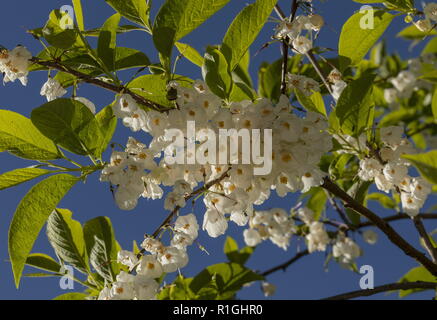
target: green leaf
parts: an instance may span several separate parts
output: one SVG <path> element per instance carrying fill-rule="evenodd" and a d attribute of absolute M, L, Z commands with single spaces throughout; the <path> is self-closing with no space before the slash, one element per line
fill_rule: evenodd
<path fill-rule="evenodd" d="M 367 194 L 366 199 L 368 201 L 376 201 L 380 203 L 384 208 L 391 209 L 395 209 L 396 207 L 396 203 L 393 199 L 388 196 L 384 194 L 378 193 Z"/>
<path fill-rule="evenodd" d="M 408 160 L 419 170 L 423 177 L 431 183 L 437 184 L 437 149 L 429 152 L 421 154 L 407 155 L 403 155 L 402 157 Z"/>
<path fill-rule="evenodd" d="M 373 28 L 363 29 L 361 26 L 361 20 L 366 18 L 367 10 L 365 14 L 359 12 L 350 17 L 343 27 L 341 33 L 339 43 L 339 53 L 340 57 L 344 57 L 350 60 L 350 64 L 355 65 L 360 62 L 383 34 L 392 21 L 395 16 L 391 14 L 381 11 L 377 11 L 373 12 L 374 16 L 374 24 Z M 341 69 L 344 70 L 345 66 L 343 62 Z"/>
<path fill-rule="evenodd" d="M 86 300 L 86 298 L 88 295 L 84 293 L 74 292 L 69 292 L 71 293 L 66 293 L 53 298 L 53 300 Z"/>
<path fill-rule="evenodd" d="M 232 237 L 228 236 L 225 243 L 224 248 L 224 252 L 228 258 L 230 262 L 238 263 L 239 264 L 244 265 L 250 257 L 252 254 L 254 250 L 254 248 L 250 247 L 245 247 L 240 250 L 239 251 L 238 245 L 234 239 Z"/>
<path fill-rule="evenodd" d="M 97 50 L 99 58 L 102 60 L 106 67 L 110 70 L 115 70 L 115 54 L 117 30 L 121 18 L 120 14 L 116 13 L 107 20 L 102 27 L 99 35 L 98 42 L 98 46 Z"/>
<path fill-rule="evenodd" d="M 39 253 L 33 253 L 35 254 L 31 254 L 27 257 L 26 264 L 27 265 L 31 266 L 38 269 L 55 273 L 59 273 L 61 267 L 62 266 L 51 257 L 45 254 Z"/>
<path fill-rule="evenodd" d="M 432 109 L 433 115 L 435 120 L 437 120 L 437 88 L 436 88 L 433 94 L 432 105 Z"/>
<path fill-rule="evenodd" d="M 314 218 L 315 222 L 319 220 L 322 214 L 325 209 L 327 200 L 328 199 L 325 190 L 319 187 L 316 187 L 307 192 L 308 198 L 308 200 L 306 206 L 310 209 L 315 213 Z"/>
<path fill-rule="evenodd" d="M 202 74 L 205 81 L 208 86 L 212 92 L 223 99 L 228 98 L 231 92 L 233 83 L 231 74 L 229 69 L 228 64 L 223 54 L 217 49 L 210 47 L 206 51 L 204 58 L 204 63 L 202 67 Z"/>
<path fill-rule="evenodd" d="M 16 169 L 9 172 L 4 173 L 0 175 L 0 191 L 20 184 L 34 179 L 50 173 L 53 171 L 49 170 L 34 168 L 23 168 L 21 169 Z"/>
<path fill-rule="evenodd" d="M 418 40 L 423 39 L 427 36 L 430 36 L 437 35 L 437 31 L 435 30 L 434 29 L 428 32 L 424 32 L 419 30 L 414 24 L 411 25 L 405 28 L 400 32 L 397 35 L 397 37 L 401 37 L 410 40 Z"/>
<path fill-rule="evenodd" d="M 80 31 L 84 31 L 85 30 L 83 12 L 82 7 L 81 0 L 72 0 L 72 1 L 74 8 L 75 15 L 77 23 L 77 25 Z"/>
<path fill-rule="evenodd" d="M 182 1 L 178 0 L 166 0 L 164 4 L 161 7 L 156 17 L 153 28 L 153 40 L 158 51 L 165 57 L 170 58 L 174 43 L 188 34 L 198 27 L 214 14 L 226 5 L 230 0 L 204 0 L 200 1 L 196 0 L 186 0 Z"/>
<path fill-rule="evenodd" d="M 111 140 L 114 134 L 117 124 L 117 118 L 114 116 L 112 106 L 110 105 L 101 110 L 100 112 L 96 114 L 96 119 L 100 128 L 103 137 L 100 150 L 96 153 L 101 154 L 105 151 Z"/>
<path fill-rule="evenodd" d="M 0 110 L 0 152 L 7 151 L 19 157 L 34 160 L 53 160 L 61 157 L 59 151 L 54 143 L 39 132 L 29 119 L 17 113 L 6 110 Z"/>
<path fill-rule="evenodd" d="M 72 47 L 76 42 L 78 38 L 77 34 L 75 29 L 68 29 L 62 28 L 62 22 L 69 24 L 68 20 L 72 18 L 68 16 L 68 13 L 64 12 L 60 12 L 60 10 L 53 10 L 50 14 L 48 21 L 42 30 L 42 34 L 49 44 L 57 48 L 64 49 L 68 49 Z"/>
<path fill-rule="evenodd" d="M 295 93 L 297 98 L 299 102 L 303 107 L 309 111 L 310 111 L 322 114 L 322 115 L 327 116 L 325 106 L 323 100 L 319 92 L 318 94 L 317 92 L 318 96 L 313 98 L 314 95 L 316 95 L 316 92 L 313 93 L 312 96 L 308 97 L 302 93 L 302 91 L 298 89 L 295 89 Z M 312 99 L 315 99 L 315 104 Z M 320 101 L 319 96 L 321 99 L 321 104 Z"/>
<path fill-rule="evenodd" d="M 119 270 L 117 262 L 117 255 L 120 248 L 116 241 L 112 225 L 109 218 L 105 217 L 97 217 L 85 223 L 84 228 L 84 235 L 88 254 L 92 265 L 99 275 L 111 282 L 115 279 L 115 275 L 119 273 Z"/>
<path fill-rule="evenodd" d="M 74 267 L 81 272 L 87 274 L 89 270 L 87 254 L 85 248 L 85 244 L 83 232 L 81 224 L 79 222 L 72 219 L 72 212 L 65 209 L 56 209 L 49 217 L 47 223 L 47 234 L 49 241 L 60 260 L 66 264 Z"/>
<path fill-rule="evenodd" d="M 177 48 L 181 55 L 182 55 L 194 64 L 200 67 L 202 67 L 204 60 L 202 56 L 197 52 L 197 50 L 190 46 L 190 45 L 178 42 L 175 43 L 175 44 Z"/>
<path fill-rule="evenodd" d="M 23 268 L 28 256 L 39 233 L 49 216 L 56 208 L 58 204 L 67 193 L 79 180 L 79 179 L 71 175 L 63 174 L 49 177 L 36 185 L 23 197 L 16 210 L 9 229 L 9 237 L 8 239 L 9 253 L 16 285 L 18 288 Z"/>
<path fill-rule="evenodd" d="M 431 274 L 427 269 L 422 266 L 418 267 L 413 268 L 399 280 L 400 283 L 407 282 L 415 282 L 419 281 L 428 282 L 434 282 L 437 280 L 436 277 Z M 424 291 L 424 289 L 410 289 L 408 290 L 400 290 L 399 293 L 399 298 L 403 298 L 413 293 L 417 292 Z"/>
<path fill-rule="evenodd" d="M 150 10 L 149 4 L 148 6 L 148 1 L 144 0 L 105 0 L 107 3 L 123 16 L 129 20 L 139 25 L 145 26 L 150 32 L 149 16 Z"/>
<path fill-rule="evenodd" d="M 175 106 L 167 98 L 167 81 L 162 75 L 158 74 L 153 74 L 151 75 L 147 75 L 141 76 L 137 78 L 128 84 L 128 88 L 134 92 L 146 98 L 151 101 L 164 106 L 171 107 Z M 175 75 L 175 80 L 177 80 L 181 86 L 188 87 L 192 82 L 192 80 L 181 76 Z"/>
<path fill-rule="evenodd" d="M 231 71 L 237 66 L 242 58 L 262 29 L 278 0 L 257 0 L 256 2 L 244 8 L 236 17 L 230 26 L 222 42 L 221 50 L 228 61 L 229 67 Z"/>
<path fill-rule="evenodd" d="M 363 205 L 365 205 L 365 201 L 368 191 L 369 188 L 372 183 L 370 182 L 359 182 L 361 181 L 354 183 L 349 189 L 347 193 L 352 197 L 356 200 L 355 201 Z M 361 219 L 361 215 L 359 213 L 352 209 L 347 208 L 346 211 L 347 216 L 351 220 L 352 224 L 357 225 L 359 224 Z"/>
<path fill-rule="evenodd" d="M 102 140 L 102 134 L 98 123 L 94 115 L 85 105 L 78 101 L 71 99 L 58 99 L 47 103 L 33 110 L 31 115 L 31 119 L 34 125 L 46 136 L 62 147 L 71 152 L 81 155 L 94 154 L 98 155 Z"/>
<path fill-rule="evenodd" d="M 218 291 L 220 295 L 217 299 L 229 299 L 233 297 L 236 292 L 240 290 L 242 286 L 251 282 L 265 279 L 251 270 L 237 263 L 222 263 L 214 265 L 208 267 L 194 277 L 190 285 L 190 289 L 195 293 L 198 293 L 201 289 L 209 284 L 214 280 L 217 286 Z"/>
<path fill-rule="evenodd" d="M 115 47 L 115 70 L 122 70 L 126 69 L 135 68 L 146 67 L 150 65 L 150 61 L 148 57 L 142 52 L 131 48 L 119 47 Z"/>
<path fill-rule="evenodd" d="M 374 113 L 374 103 L 372 99 L 372 88 L 375 75 L 364 74 L 363 76 L 358 79 L 351 82 L 345 89 L 339 99 L 337 105 L 335 112 L 339 120 L 342 129 L 344 133 L 352 135 L 358 135 L 367 127 L 373 125 Z"/>

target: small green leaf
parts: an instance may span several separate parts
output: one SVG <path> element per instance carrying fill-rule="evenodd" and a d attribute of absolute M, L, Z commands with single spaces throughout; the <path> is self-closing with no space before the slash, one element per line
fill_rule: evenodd
<path fill-rule="evenodd" d="M 55 273 L 59 273 L 61 267 L 62 266 L 51 257 L 45 254 L 39 253 L 33 253 L 35 254 L 31 254 L 27 257 L 26 264 L 27 265 L 31 266 L 38 269 Z"/>
<path fill-rule="evenodd" d="M 116 241 L 112 225 L 109 218 L 105 217 L 97 217 L 85 223 L 84 228 L 84 235 L 88 254 L 92 265 L 99 275 L 105 279 L 112 282 L 119 271 L 117 260 L 117 255 L 120 248 Z"/>
<path fill-rule="evenodd" d="M 28 256 L 39 233 L 49 216 L 56 208 L 60 201 L 79 180 L 79 179 L 73 176 L 65 174 L 60 174 L 48 178 L 35 185 L 24 197 L 19 204 L 16 210 L 9 229 L 9 237 L 8 239 L 9 253 L 16 285 L 18 288 L 23 268 Z"/>
<path fill-rule="evenodd" d="M 149 17 L 150 9 L 148 1 L 142 0 L 104 0 L 112 7 L 123 16 L 129 20 L 139 25 L 146 27 L 150 31 Z"/>
<path fill-rule="evenodd" d="M 224 99 L 229 97 L 232 90 L 232 85 L 233 83 L 232 78 L 228 64 L 223 54 L 217 49 L 210 47 L 206 51 L 204 58 L 204 63 L 202 67 L 202 74 L 204 79 L 210 90 L 218 96 Z"/>
<path fill-rule="evenodd" d="M 436 88 L 433 94 L 432 105 L 432 109 L 433 115 L 435 120 L 437 120 L 437 88 Z"/>
<path fill-rule="evenodd" d="M 384 194 L 378 193 L 371 193 L 366 196 L 366 200 L 369 201 L 376 201 L 380 203 L 384 208 L 393 209 L 397 208 L 396 207 L 396 203 L 393 199 L 388 196 Z"/>
<path fill-rule="evenodd" d="M 99 126 L 102 133 L 103 138 L 99 149 L 101 150 L 96 153 L 101 154 L 105 151 L 113 136 L 117 125 L 117 118 L 113 114 L 113 110 L 111 104 L 101 110 L 96 116 L 97 121 Z"/>
<path fill-rule="evenodd" d="M 325 190 L 319 187 L 316 187 L 307 192 L 308 198 L 306 206 L 314 212 L 314 220 L 318 221 L 320 218 L 322 214 L 325 209 L 327 200 L 328 200 Z"/>
<path fill-rule="evenodd" d="M 68 25 L 71 21 L 72 17 L 68 17 L 68 13 L 64 12 L 60 12 L 60 10 L 53 10 L 50 14 L 48 21 L 42 30 L 42 34 L 49 44 L 57 48 L 64 49 L 69 49 L 77 42 L 78 36 L 75 29 L 69 29 L 62 26 L 62 22 Z"/>
<path fill-rule="evenodd" d="M 53 171 L 44 169 L 34 168 L 24 168 L 20 169 L 16 169 L 9 172 L 4 173 L 0 175 L 0 191 L 20 184 L 51 173 Z"/>
<path fill-rule="evenodd" d="M 434 282 L 437 280 L 436 277 L 431 274 L 427 269 L 422 266 L 418 267 L 413 268 L 399 280 L 400 283 L 407 282 L 414 282 L 419 281 L 430 282 Z M 400 290 L 399 293 L 399 298 L 403 298 L 407 296 L 416 292 L 424 291 L 424 289 L 410 289 L 408 290 Z"/>
<path fill-rule="evenodd" d="M 325 108 L 324 103 L 322 104 L 317 100 L 316 99 L 317 105 L 313 102 L 312 98 L 316 93 L 314 92 L 311 97 L 308 97 L 302 93 L 302 91 L 298 89 L 295 89 L 295 93 L 297 98 L 299 102 L 303 107 L 309 111 L 316 112 L 321 114 L 325 116 L 327 115 L 326 112 Z M 322 101 L 323 103 L 323 98 Z"/>
<path fill-rule="evenodd" d="M 219 295 L 218 299 L 230 299 L 234 296 L 236 292 L 240 290 L 242 286 L 251 282 L 265 279 L 251 270 L 237 263 L 222 263 L 214 265 L 208 267 L 194 277 L 190 285 L 190 289 L 195 293 L 198 293 L 201 289 L 209 284 L 214 280 L 218 288 Z"/>
<path fill-rule="evenodd" d="M 435 30 L 434 29 L 428 32 L 424 32 L 419 30 L 414 24 L 411 25 L 405 28 L 400 32 L 397 35 L 397 37 L 401 37 L 410 40 L 420 40 L 426 37 L 426 36 L 430 36 L 437 35 L 437 31 Z"/>
<path fill-rule="evenodd" d="M 66 293 L 53 298 L 53 300 L 86 300 L 86 298 L 88 295 L 84 293 L 74 292 L 69 292 L 71 293 Z"/>
<path fill-rule="evenodd" d="M 229 69 L 233 71 L 258 35 L 262 29 L 278 0 L 257 0 L 256 2 L 245 7 L 236 17 L 228 29 L 222 43 L 221 49 L 229 65 Z"/>
<path fill-rule="evenodd" d="M 170 58 L 174 43 L 188 34 L 198 27 L 227 4 L 230 0 L 204 0 L 200 1 L 196 0 L 186 0 L 182 1 L 178 0 L 166 0 L 160 9 L 156 17 L 153 28 L 153 40 L 158 51 L 166 58 Z"/>
<path fill-rule="evenodd" d="M 410 155 L 403 155 L 402 157 L 408 160 L 418 169 L 425 179 L 427 179 L 430 183 L 437 184 L 437 150 L 434 150 L 427 153 Z"/>
<path fill-rule="evenodd" d="M 49 217 L 47 223 L 47 236 L 52 246 L 60 260 L 66 264 L 74 267 L 83 273 L 87 274 L 89 270 L 87 254 L 85 248 L 85 244 L 82 227 L 80 223 L 72 219 L 72 212 L 65 209 L 56 209 Z"/>
<path fill-rule="evenodd" d="M 373 124 L 374 114 L 374 103 L 372 97 L 372 88 L 375 75 L 364 74 L 363 76 L 358 79 L 351 82 L 345 89 L 339 98 L 335 112 L 339 120 L 342 129 L 344 133 L 352 135 L 359 135 L 364 129 Z"/>
<path fill-rule="evenodd" d="M 146 67 L 150 65 L 150 61 L 148 57 L 142 52 L 131 48 L 119 47 L 115 47 L 115 70 L 122 70 L 126 69 L 135 68 Z"/>
<path fill-rule="evenodd" d="M 363 21 L 368 13 L 366 10 L 364 14 L 359 12 L 350 17 L 343 27 L 341 33 L 339 43 L 339 55 L 350 60 L 350 64 L 355 65 L 361 61 L 382 35 L 393 20 L 395 16 L 386 12 L 380 11 L 375 11 L 371 13 L 374 19 L 374 25 L 367 28 L 362 28 Z M 342 71 L 347 66 L 342 64 Z"/>
<path fill-rule="evenodd" d="M 97 52 L 99 57 L 110 71 L 115 69 L 116 44 L 117 30 L 121 18 L 120 14 L 116 13 L 107 20 L 102 27 L 99 35 Z"/>
<path fill-rule="evenodd" d="M 190 46 L 190 45 L 178 42 L 176 42 L 176 46 L 181 55 L 188 59 L 191 62 L 196 65 L 200 67 L 203 65 L 204 61 L 203 57 L 199 54 L 197 50 Z"/>
<path fill-rule="evenodd" d="M 34 160 L 53 160 L 61 157 L 59 151 L 54 143 L 43 135 L 32 123 L 29 119 L 17 113 L 6 110 L 0 110 L 0 152 L 7 151 L 19 157 Z"/>
<path fill-rule="evenodd" d="M 75 18 L 76 16 L 77 25 L 80 31 L 84 31 L 85 29 L 84 23 L 84 19 L 82 7 L 81 0 L 72 0 L 74 8 Z"/>
<path fill-rule="evenodd" d="M 46 136 L 62 147 L 69 151 L 80 155 L 95 154 L 98 156 L 99 148 L 101 146 L 102 136 L 99 125 L 94 115 L 85 105 L 78 101 L 71 99 L 58 99 L 47 103 L 33 110 L 31 116 L 32 123 Z"/>

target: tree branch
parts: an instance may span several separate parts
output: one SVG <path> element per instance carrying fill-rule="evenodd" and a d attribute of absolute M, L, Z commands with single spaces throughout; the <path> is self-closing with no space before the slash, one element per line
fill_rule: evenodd
<path fill-rule="evenodd" d="M 419 282 L 413 282 L 395 283 L 379 286 L 372 289 L 359 290 L 322 299 L 323 300 L 346 300 L 361 297 L 369 296 L 380 293 L 390 291 L 398 290 L 421 289 L 437 289 L 437 283 L 427 282 L 417 281 Z"/>
<path fill-rule="evenodd" d="M 420 217 L 416 216 L 413 219 L 414 224 L 423 241 L 425 249 L 427 250 L 434 263 L 435 265 L 437 261 L 437 250 L 433 245 L 429 236 L 422 221 Z"/>
<path fill-rule="evenodd" d="M 267 270 L 259 274 L 262 276 L 267 276 L 277 271 L 282 270 L 285 272 L 290 265 L 291 265 L 302 258 L 303 257 L 309 255 L 309 251 L 307 250 L 306 250 L 296 254 L 294 257 L 287 261 L 282 264 Z"/>
<path fill-rule="evenodd" d="M 395 215 L 384 218 L 382 219 L 386 222 L 390 222 L 402 220 L 411 219 L 412 218 L 408 215 L 404 213 L 400 213 Z M 437 220 L 437 214 L 435 213 L 421 213 L 417 216 L 422 219 L 427 220 Z M 369 222 L 364 222 L 359 224 L 357 227 L 359 229 L 366 227 L 368 227 L 375 226 L 373 222 L 367 221 Z"/>
<path fill-rule="evenodd" d="M 135 93 L 130 90 L 122 85 L 117 85 L 95 78 L 66 66 L 61 63 L 57 61 L 48 61 L 42 60 L 36 57 L 32 57 L 30 61 L 36 64 L 70 74 L 78 78 L 82 81 L 105 89 L 119 94 L 123 93 L 129 95 L 138 103 L 152 109 L 160 112 L 164 112 L 172 109 L 153 102 L 147 99 L 142 96 Z"/>
<path fill-rule="evenodd" d="M 369 220 L 377 227 L 386 234 L 390 241 L 402 250 L 407 255 L 413 258 L 425 267 L 429 272 L 435 276 L 437 276 L 437 265 L 430 260 L 421 252 L 416 249 L 403 238 L 385 221 L 370 210 L 356 201 L 328 178 L 325 178 L 322 187 L 324 188 L 343 201 L 346 206 L 356 211 Z"/>

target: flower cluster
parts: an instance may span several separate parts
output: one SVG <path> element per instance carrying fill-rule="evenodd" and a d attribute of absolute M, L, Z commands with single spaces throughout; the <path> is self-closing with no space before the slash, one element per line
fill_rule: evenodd
<path fill-rule="evenodd" d="M 121 95 L 114 105 L 114 114 L 122 119 L 124 124 L 134 131 L 142 130 L 150 134 L 153 138 L 149 146 L 130 138 L 125 152 L 113 152 L 110 163 L 102 172 L 102 181 L 108 181 L 117 187 L 115 198 L 120 208 L 127 210 L 134 209 L 140 196 L 154 199 L 163 197 L 162 186 L 173 187 L 173 191 L 168 193 L 165 202 L 165 210 L 172 210 L 177 207 L 181 208 L 185 206 L 185 198 L 194 188 L 200 184 L 217 179 L 227 173 L 226 177 L 205 191 L 204 202 L 207 208 L 204 218 L 203 227 L 213 238 L 225 233 L 228 224 L 225 215 L 230 214 L 230 220 L 241 226 L 246 225 L 253 212 L 253 205 L 260 205 L 270 197 L 271 190 L 275 190 L 279 196 L 284 197 L 287 193 L 299 191 L 306 192 L 312 187 L 320 185 L 325 175 L 318 167 L 321 156 L 332 148 L 331 137 L 324 131 L 327 127 L 327 121 L 321 114 L 308 112 L 305 119 L 294 115 L 288 99 L 283 95 L 276 106 L 266 99 L 261 99 L 255 102 L 245 101 L 222 107 L 223 101 L 212 93 L 203 82 L 196 82 L 192 88 L 178 87 L 177 108 L 165 113 L 153 111 L 144 112 L 129 95 Z M 213 151 L 208 146 L 208 137 L 211 132 L 220 136 L 220 130 L 272 129 L 272 141 L 266 141 L 265 137 L 252 135 L 249 146 L 259 142 L 261 147 L 272 142 L 272 153 L 270 159 L 264 159 L 271 162 L 271 172 L 265 175 L 255 175 L 253 170 L 260 167 L 255 160 L 253 164 L 231 164 L 228 157 L 225 164 L 212 164 L 217 159 L 209 159 L 205 163 L 181 164 L 175 163 L 169 164 L 164 156 L 172 155 L 181 150 L 189 157 L 195 154 L 219 154 L 223 149 L 227 150 L 227 142 L 218 144 Z M 187 126 L 188 120 L 195 123 L 195 141 L 193 150 L 189 150 L 186 141 L 190 138 Z M 173 139 L 168 139 L 166 131 L 177 128 L 183 135 L 182 144 L 178 146 Z M 233 153 L 241 160 L 245 145 Z"/>
<path fill-rule="evenodd" d="M 360 160 L 360 166 L 358 174 L 359 178 L 364 181 L 374 181 L 378 189 L 387 193 L 393 191 L 400 192 L 403 211 L 411 216 L 417 215 L 431 192 L 431 185 L 420 177 L 412 177 L 408 175 L 409 162 L 401 157 L 402 155 L 415 153 L 416 150 L 407 139 L 403 138 L 404 129 L 402 127 L 391 126 L 379 129 L 381 143 L 379 150 L 375 150 L 366 157 Z M 366 142 L 366 136 L 362 135 L 358 139 L 336 136 L 339 143 L 343 145 L 345 150 L 349 150 L 349 153 L 358 154 L 367 149 Z"/>
<path fill-rule="evenodd" d="M 99 296 L 99 300 L 150 300 L 155 298 L 159 290 L 159 284 L 157 280 L 165 273 L 172 273 L 186 266 L 188 262 L 188 256 L 186 252 L 187 246 L 191 245 L 197 237 L 199 226 L 193 213 L 183 216 L 179 216 L 172 227 L 172 237 L 170 246 L 166 246 L 159 240 L 150 237 L 146 237 L 141 246 L 148 254 L 137 256 L 134 252 L 123 250 L 118 253 L 118 262 L 127 267 L 129 272 L 125 271 L 121 271 L 117 276 L 116 281 L 102 290 Z"/>
<path fill-rule="evenodd" d="M 291 236 L 296 232 L 294 220 L 282 209 L 277 208 L 266 211 L 256 211 L 249 221 L 250 229 L 246 229 L 243 234 L 245 242 L 248 246 L 256 246 L 264 240 L 270 239 L 277 246 L 286 250 L 289 244 Z"/>
<path fill-rule="evenodd" d="M 30 65 L 30 59 L 32 58 L 32 54 L 23 46 L 18 46 L 11 51 L 9 51 L 6 49 L 0 49 L 0 73 L 3 73 L 4 78 L 3 79 L 4 83 L 13 82 L 18 79 L 25 87 L 27 84 L 28 69 Z"/>
<path fill-rule="evenodd" d="M 312 14 L 308 16 L 303 15 L 297 16 L 291 23 L 287 18 L 280 22 L 276 28 L 275 36 L 274 37 L 278 39 L 289 39 L 294 51 L 299 54 L 305 54 L 312 49 L 313 45 L 312 40 L 310 39 L 312 31 L 319 32 L 324 25 L 324 20 L 322 16 L 316 14 Z M 302 35 L 303 31 L 307 31 L 308 33 L 306 36 Z"/>

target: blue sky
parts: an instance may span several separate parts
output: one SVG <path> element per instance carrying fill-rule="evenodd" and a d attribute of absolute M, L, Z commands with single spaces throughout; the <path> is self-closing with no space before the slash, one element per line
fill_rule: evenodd
<path fill-rule="evenodd" d="M 108 185 L 99 182 L 98 175 L 92 175 L 85 184 L 77 185 L 59 205 L 73 211 L 75 219 L 84 222 L 97 216 L 107 215 L 112 220 L 118 240 L 124 249 L 131 249 L 133 239 L 140 241 L 145 233 L 151 232 L 160 224 L 167 214 L 163 208 L 163 201 L 157 200 L 153 201 L 141 200 L 136 210 L 129 212 L 120 211 L 113 202 Z M 267 279 L 278 287 L 275 299 L 313 299 L 359 289 L 360 276 L 330 263 L 326 272 L 323 265 L 326 255 L 319 253 L 304 258 L 288 269 L 286 273 L 278 272 Z M 0 272 L 1 276 L 0 299 L 49 299 L 66 292 L 59 288 L 58 279 L 45 279 L 23 278 L 20 289 L 15 289 L 7 251 L 7 230 L 16 206 L 33 183 L 28 183 L 0 193 Z M 43 26 L 51 10 L 69 4 L 69 0 L 52 0 L 38 1 L 16 0 L 2 3 L 3 16 L 0 20 L 0 44 L 8 48 L 21 44 L 29 48 L 35 56 L 42 49 L 40 44 L 24 31 Z M 360 236 L 356 239 L 364 251 L 364 256 L 357 260 L 358 265 L 372 265 L 375 271 L 375 285 L 394 282 L 416 264 L 386 239 L 384 235 L 380 234 L 378 243 L 375 247 L 362 242 Z M 23 87 L 17 83 L 0 86 L 0 108 L 12 110 L 28 116 L 32 109 L 45 103 L 44 98 L 39 95 L 39 91 L 47 76 L 45 72 L 30 74 L 28 87 Z M 240 0 L 231 0 L 227 6 L 199 29 L 182 40 L 203 52 L 207 45 L 220 43 L 234 16 L 250 1 Z M 320 46 L 336 48 L 342 25 L 360 6 L 351 0 L 328 0 L 322 3 L 315 1 L 319 14 L 323 15 L 327 23 L 318 40 Z M 194 246 L 189 249 L 190 263 L 182 272 L 187 276 L 193 276 L 210 264 L 226 261 L 222 250 L 225 238 L 211 239 L 201 231 L 199 241 L 212 255 L 207 255 Z M 249 266 L 258 270 L 264 270 L 283 262 L 295 254 L 299 247 L 304 249 L 304 242 L 293 239 L 289 250 L 285 252 L 269 242 L 262 243 L 249 261 Z M 251 49 L 252 54 L 251 69 L 252 78 L 256 81 L 258 67 L 262 61 L 273 61 L 279 58 L 280 50 L 278 45 L 274 44 L 253 58 L 253 54 L 270 38 L 274 24 L 269 22 Z M 99 27 L 114 11 L 103 0 L 93 1 L 83 0 L 86 28 Z M 416 56 L 420 45 L 412 52 L 408 51 L 409 42 L 393 37 L 405 26 L 402 18 L 397 18 L 385 35 L 390 51 L 398 51 L 404 58 Z M 118 42 L 120 46 L 129 46 L 144 51 L 154 62 L 158 60 L 149 35 L 139 32 L 120 36 Z M 85 85 L 78 90 L 78 95 L 91 99 L 99 110 L 113 101 L 113 94 Z M 15 158 L 5 153 L 0 153 L 0 172 L 6 172 L 15 168 L 29 166 L 31 162 Z M 296 204 L 298 194 L 284 199 L 273 197 L 264 208 L 282 207 L 288 210 Z M 196 79 L 201 78 L 200 69 L 183 60 L 178 64 L 177 73 Z M 396 222 L 396 228 L 418 247 L 418 238 L 410 221 Z M 54 255 L 43 230 L 32 251 Z M 240 292 L 238 297 L 242 299 L 263 299 L 260 287 L 256 284 Z M 123 145 L 132 133 L 120 125 L 113 140 Z M 228 232 L 243 246 L 242 229 L 232 224 Z M 428 292 L 410 296 L 416 298 L 430 299 L 433 294 Z M 156 14 L 157 9 L 164 0 L 154 0 L 152 14 Z M 193 211 L 201 216 L 204 206 L 198 203 Z M 393 214 L 377 207 L 373 208 L 382 216 Z M 372 298 L 389 299 L 397 296 L 380 294 Z M 290 0 L 279 2 L 288 11 Z M 437 223 L 427 223 L 429 230 L 436 229 Z M 337 218 L 334 212 L 328 211 L 328 216 Z M 135 134 L 138 139 L 145 139 L 141 134 Z M 82 291 L 81 287 L 76 285 L 75 291 Z M 193 209 L 187 204 L 186 213 Z M 432 198 L 428 206 L 436 200 Z"/>

